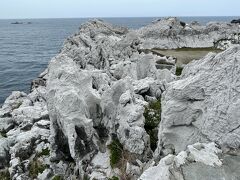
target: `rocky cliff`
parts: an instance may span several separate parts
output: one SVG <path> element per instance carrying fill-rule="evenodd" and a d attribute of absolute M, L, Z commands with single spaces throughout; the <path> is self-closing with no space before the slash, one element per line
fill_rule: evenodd
<path fill-rule="evenodd" d="M 121 27 L 117 27 L 99 20 L 92 20 L 82 25 L 77 33 L 67 39 L 60 53 L 50 61 L 48 68 L 33 81 L 31 93 L 14 92 L 6 100 L 0 111 L 0 179 L 15 179 L 19 180 L 32 179 L 112 179 L 187 180 L 210 180 L 214 179 L 239 180 L 240 176 L 240 121 L 239 116 L 240 98 L 240 50 L 239 41 L 240 29 L 238 24 L 216 23 L 210 23 L 206 26 L 202 26 L 197 23 L 186 24 L 175 18 L 167 18 L 153 23 L 137 30 L 131 30 Z M 166 57 L 152 51 L 153 48 L 168 49 L 184 48 L 218 48 L 226 50 L 220 53 L 211 53 L 199 60 L 194 61 L 184 67 L 182 75 L 176 74 L 176 59 L 172 57 Z"/>

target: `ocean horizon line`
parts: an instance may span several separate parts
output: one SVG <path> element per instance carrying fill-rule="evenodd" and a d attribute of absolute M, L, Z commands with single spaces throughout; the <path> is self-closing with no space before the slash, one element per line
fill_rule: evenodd
<path fill-rule="evenodd" d="M 199 16 L 173 16 L 175 15 L 171 16 L 171 15 L 169 16 L 126 16 L 126 17 L 124 16 L 120 17 L 122 16 L 104 17 L 106 16 L 100 17 L 42 17 L 26 18 L 0 18 L 0 20 L 28 20 L 32 19 L 30 20 L 47 19 L 99 19 L 104 18 L 102 19 L 109 18 L 107 19 L 124 18 L 166 18 L 168 17 L 187 18 L 189 17 L 190 18 L 194 17 L 199 18 L 217 17 L 240 17 L 240 15 L 233 15 L 221 16 L 223 15 L 219 16 L 220 15 L 212 16 L 203 16 L 205 15 Z"/>

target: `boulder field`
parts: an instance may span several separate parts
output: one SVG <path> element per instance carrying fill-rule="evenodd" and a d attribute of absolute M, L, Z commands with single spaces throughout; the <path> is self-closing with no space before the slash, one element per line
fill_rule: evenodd
<path fill-rule="evenodd" d="M 182 22 L 175 18 L 165 18 L 154 22 L 148 26 L 135 30 L 115 26 L 99 20 L 92 20 L 82 25 L 77 32 L 66 40 L 59 54 L 50 61 L 48 68 L 33 81 L 30 94 L 15 91 L 6 99 L 0 110 L 0 179 L 26 180 L 30 179 L 49 180 L 73 179 L 122 180 L 233 180 L 240 180 L 240 38 L 240 28 L 238 24 L 220 23 L 213 22 L 203 26 L 195 22 L 188 24 Z M 205 57 L 191 62 L 179 70 L 176 58 L 155 53 L 154 48 L 161 49 L 196 48 L 203 48 L 222 49 L 219 53 L 210 52 Z"/>

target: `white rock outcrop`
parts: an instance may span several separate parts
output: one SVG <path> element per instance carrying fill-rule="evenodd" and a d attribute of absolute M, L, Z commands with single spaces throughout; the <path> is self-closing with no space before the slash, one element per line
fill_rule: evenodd
<path fill-rule="evenodd" d="M 8 97 L 0 110 L 0 175 L 8 176 L 12 179 L 22 180 L 29 179 L 110 179 L 133 179 L 187 180 L 218 179 L 222 178 L 235 180 L 239 180 L 240 145 L 239 94 L 240 47 L 233 44 L 239 44 L 239 26 L 235 24 L 219 23 L 211 23 L 206 26 L 202 26 L 196 23 L 186 24 L 175 18 L 166 18 L 139 29 L 135 30 L 114 26 L 100 20 L 92 20 L 82 25 L 77 33 L 67 39 L 60 53 L 50 61 L 48 68 L 32 82 L 30 94 L 19 92 L 14 92 Z M 180 77 L 175 75 L 176 67 L 176 59 L 158 54 L 152 48 L 172 49 L 184 47 L 197 48 L 208 47 L 225 49 L 232 47 L 219 54 L 210 53 L 204 58 L 186 65 Z"/>
<path fill-rule="evenodd" d="M 192 179 L 200 180 L 204 179 L 209 180 L 229 179 L 235 180 L 239 179 L 240 168 L 235 166 L 239 164 L 239 155 L 235 160 L 235 157 L 227 155 L 222 154 L 222 151 L 216 147 L 215 143 L 204 144 L 206 143 L 197 143 L 192 145 L 189 145 L 185 151 L 181 151 L 178 155 L 170 155 L 170 154 L 165 157 L 161 159 L 157 166 L 150 167 L 140 176 L 139 180 L 170 180 L 174 179 L 179 180 L 194 180 Z"/>
<path fill-rule="evenodd" d="M 205 47 L 214 47 L 222 49 L 225 49 L 233 44 L 239 44 L 240 34 L 240 29 L 238 24 L 237 24 L 210 22 L 206 25 L 202 25 L 194 23 L 186 24 L 182 24 L 182 22 L 176 18 L 167 18 L 155 22 L 145 27 L 143 27 L 137 30 L 138 36 L 143 43 L 141 45 L 143 49 L 150 48 L 170 49 L 174 49 L 188 47 L 194 48 Z"/>
<path fill-rule="evenodd" d="M 240 121 L 239 117 L 240 99 L 239 79 L 240 67 L 240 46 L 236 46 L 225 51 L 219 54 L 210 54 L 201 60 L 192 62 L 185 67 L 182 76 L 180 80 L 169 83 L 167 89 L 163 94 L 162 99 L 162 118 L 159 130 L 159 150 L 166 148 L 171 148 L 178 152 L 184 150 L 189 144 L 193 144 L 197 142 L 215 142 L 223 148 L 232 149 L 236 149 L 240 147 Z"/>

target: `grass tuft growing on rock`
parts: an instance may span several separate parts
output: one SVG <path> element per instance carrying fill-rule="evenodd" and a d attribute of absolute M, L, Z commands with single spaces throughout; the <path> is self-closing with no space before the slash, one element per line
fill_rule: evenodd
<path fill-rule="evenodd" d="M 122 157 L 123 150 L 123 146 L 122 145 L 119 141 L 120 140 L 117 139 L 113 140 L 111 144 L 108 146 L 110 150 L 110 164 L 112 168 L 116 167 L 116 166 L 120 161 Z"/>
<path fill-rule="evenodd" d="M 157 139 L 158 126 L 160 122 L 161 118 L 161 101 L 160 99 L 154 102 L 150 102 L 148 106 L 145 107 L 144 115 L 145 119 L 145 123 L 144 127 L 146 131 L 150 137 L 150 146 L 153 151 L 156 149 L 157 145 L 158 137 Z"/>
<path fill-rule="evenodd" d="M 112 176 L 114 177 L 107 179 L 110 180 L 119 180 L 119 178 L 115 176 Z"/>
<path fill-rule="evenodd" d="M 90 177 L 89 176 L 85 174 L 83 178 L 83 180 L 90 180 Z"/>
<path fill-rule="evenodd" d="M 8 170 L 9 169 L 3 169 L 5 170 L 0 170 L 0 180 L 10 180 L 11 178 L 10 179 L 10 174 Z"/>
<path fill-rule="evenodd" d="M 52 179 L 53 180 L 63 180 L 63 177 L 59 175 L 55 175 Z"/>
<path fill-rule="evenodd" d="M 3 130 L 1 131 L 0 132 L 0 137 L 5 137 L 6 139 L 7 135 L 6 132 L 7 134 L 7 132 Z"/>
<path fill-rule="evenodd" d="M 38 153 L 38 155 L 36 156 L 40 157 L 45 156 L 49 156 L 50 155 L 50 151 L 47 147 L 46 149 L 43 149 L 42 152 Z"/>
<path fill-rule="evenodd" d="M 180 76 L 182 73 L 183 67 L 176 67 L 176 73 L 174 73 L 178 76 Z"/>
<path fill-rule="evenodd" d="M 108 179 L 110 180 L 129 179 L 130 179 L 126 173 L 127 163 L 135 162 L 136 160 L 136 156 L 128 151 L 123 149 L 123 145 L 120 143 L 118 139 L 113 139 L 112 143 L 108 146 L 108 147 L 110 151 L 110 164 L 112 168 L 118 168 L 120 171 L 119 178 L 115 176 L 114 176 L 111 178 Z"/>
<path fill-rule="evenodd" d="M 29 175 L 32 179 L 37 178 L 38 174 L 42 173 L 44 170 L 48 168 L 48 166 L 43 164 L 42 162 L 37 159 L 34 159 L 30 162 L 29 167 Z"/>

